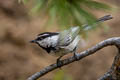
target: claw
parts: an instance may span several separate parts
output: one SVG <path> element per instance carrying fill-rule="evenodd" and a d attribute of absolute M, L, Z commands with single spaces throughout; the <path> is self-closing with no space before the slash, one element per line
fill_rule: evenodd
<path fill-rule="evenodd" d="M 62 56 L 60 56 L 57 60 L 56 64 L 57 62 L 57 68 L 58 66 L 61 70 L 61 65 L 63 64 L 60 59 L 61 59 Z"/>
<path fill-rule="evenodd" d="M 76 60 L 77 62 L 79 59 L 76 53 L 74 53 L 74 57 Z"/>
<path fill-rule="evenodd" d="M 73 55 L 77 62 L 79 59 L 76 53 L 77 47 L 75 47 L 74 50 L 74 55 Z"/>

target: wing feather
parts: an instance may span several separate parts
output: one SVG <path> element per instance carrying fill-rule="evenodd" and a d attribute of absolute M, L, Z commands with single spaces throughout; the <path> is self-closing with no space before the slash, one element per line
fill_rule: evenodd
<path fill-rule="evenodd" d="M 73 27 L 67 30 L 65 30 L 61 32 L 60 32 L 58 40 L 58 44 L 56 45 L 61 46 L 66 46 L 70 44 L 75 38 L 78 34 L 80 30 L 78 26 L 77 27 Z"/>

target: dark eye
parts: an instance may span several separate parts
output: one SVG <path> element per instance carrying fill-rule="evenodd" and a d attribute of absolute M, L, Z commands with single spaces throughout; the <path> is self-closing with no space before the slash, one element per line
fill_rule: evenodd
<path fill-rule="evenodd" d="M 41 40 L 43 39 L 39 37 L 35 40 Z"/>

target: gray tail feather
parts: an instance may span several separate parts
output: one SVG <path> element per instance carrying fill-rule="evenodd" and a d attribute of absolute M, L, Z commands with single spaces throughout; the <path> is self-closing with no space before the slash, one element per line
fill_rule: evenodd
<path fill-rule="evenodd" d="M 102 17 L 97 20 L 97 22 L 103 22 L 109 20 L 113 18 L 111 15 L 106 15 Z"/>
<path fill-rule="evenodd" d="M 106 15 L 98 19 L 95 23 L 95 24 L 106 21 L 114 18 L 110 15 Z M 83 29 L 86 30 L 90 30 L 92 28 L 89 26 L 93 26 L 91 25 L 85 24 L 87 25 L 83 25 Z M 94 27 L 94 24 L 93 25 Z"/>

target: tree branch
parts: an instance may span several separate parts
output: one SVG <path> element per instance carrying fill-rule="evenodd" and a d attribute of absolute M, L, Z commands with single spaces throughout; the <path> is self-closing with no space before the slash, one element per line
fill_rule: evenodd
<path fill-rule="evenodd" d="M 101 42 L 97 44 L 93 47 L 86 50 L 82 52 L 77 54 L 77 56 L 78 60 L 80 60 L 85 57 L 93 54 L 97 51 L 107 46 L 114 45 L 120 50 L 120 37 L 112 37 L 114 38 L 110 38 Z M 52 64 L 46 67 L 39 72 L 38 72 L 34 74 L 30 77 L 29 76 L 28 80 L 36 80 L 40 77 L 48 73 L 49 72 L 50 72 L 60 67 L 57 67 L 57 64 L 55 63 L 56 64 Z M 74 58 L 76 57 L 71 56 L 73 57 L 70 57 L 61 61 L 62 62 L 61 67 L 71 63 L 75 61 L 78 61 Z M 101 77 L 101 79 L 99 80 L 106 80 Z M 111 72 L 111 71 L 113 68 L 109 71 Z M 114 64 L 115 66 L 115 63 Z M 107 76 L 107 73 L 106 74 Z"/>
<path fill-rule="evenodd" d="M 117 43 L 116 48 L 117 46 L 118 52 L 115 57 L 113 63 L 111 67 L 108 71 L 109 72 L 107 72 L 100 78 L 97 80 L 120 80 L 120 40 L 118 40 Z"/>

